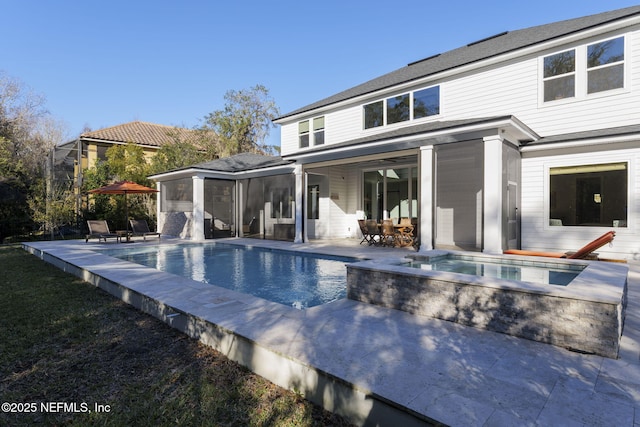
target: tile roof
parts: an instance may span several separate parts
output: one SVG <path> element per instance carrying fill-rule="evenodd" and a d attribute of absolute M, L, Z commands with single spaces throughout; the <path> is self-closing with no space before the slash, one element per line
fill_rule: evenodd
<path fill-rule="evenodd" d="M 130 142 L 141 145 L 158 147 L 167 142 L 174 141 L 176 136 L 182 141 L 197 141 L 197 133 L 193 130 L 182 128 L 137 121 L 132 122 L 81 134 L 79 139 L 101 140 L 105 142 L 126 143 Z"/>
<path fill-rule="evenodd" d="M 589 16 L 557 22 L 499 34 L 438 55 L 414 62 L 402 68 L 291 112 L 281 116 L 277 120 L 326 106 L 397 85 L 415 80 L 517 50 L 547 41 L 555 39 L 621 19 L 640 14 L 640 5 Z"/>

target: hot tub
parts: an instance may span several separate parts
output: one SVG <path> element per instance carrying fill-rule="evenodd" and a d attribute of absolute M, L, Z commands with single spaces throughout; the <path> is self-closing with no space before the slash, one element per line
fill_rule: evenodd
<path fill-rule="evenodd" d="M 399 259 L 364 261 L 347 265 L 347 298 L 405 311 L 414 314 L 427 316 L 564 347 L 576 351 L 616 358 L 625 316 L 628 266 L 620 263 L 544 258 L 433 250 Z M 459 261 L 455 271 L 439 271 L 436 265 L 445 260 Z M 551 277 L 560 277 L 560 283 L 549 283 Z"/>

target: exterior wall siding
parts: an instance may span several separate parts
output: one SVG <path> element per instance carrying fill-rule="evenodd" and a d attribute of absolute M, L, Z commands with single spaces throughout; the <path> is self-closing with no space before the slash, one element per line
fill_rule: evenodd
<path fill-rule="evenodd" d="M 462 74 L 444 81 L 434 81 L 415 88 L 399 90 L 396 94 L 405 93 L 416 88 L 440 84 L 441 90 L 441 115 L 368 130 L 362 129 L 362 105 L 380 99 L 384 96 L 376 96 L 325 114 L 325 146 L 335 144 L 391 130 L 395 128 L 414 125 L 424 121 L 440 121 L 509 115 L 514 115 L 540 135 L 545 136 L 635 124 L 640 113 L 640 91 L 632 89 L 640 87 L 640 30 L 636 28 L 632 31 L 604 34 L 588 41 L 592 42 L 622 34 L 626 36 L 626 57 L 627 69 L 625 90 L 599 93 L 588 97 L 543 104 L 539 102 L 540 82 L 540 57 L 577 45 L 568 45 L 541 52 L 470 73 Z M 286 156 L 304 150 L 297 147 L 297 121 L 282 124 L 282 154 Z M 315 112 L 306 118 L 316 117 L 324 114 Z"/>

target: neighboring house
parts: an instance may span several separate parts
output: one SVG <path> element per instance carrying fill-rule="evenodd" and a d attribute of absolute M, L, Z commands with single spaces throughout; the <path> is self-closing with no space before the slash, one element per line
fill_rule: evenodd
<path fill-rule="evenodd" d="M 263 227 L 256 236 L 278 238 L 276 231 L 266 232 L 267 219 L 287 217 L 295 226 L 294 241 L 357 237 L 359 218 L 411 218 L 419 225 L 420 249 L 451 248 L 498 253 L 508 248 L 560 251 L 577 248 L 612 228 L 617 232 L 613 246 L 598 250 L 609 257 L 632 258 L 640 256 L 640 8 L 637 6 L 496 35 L 407 65 L 397 70 L 284 115 L 274 121 L 281 126 L 281 158 L 270 158 L 276 165 L 268 173 L 288 173 L 292 189 L 274 192 L 264 186 L 260 198 Z M 221 163 L 212 163 L 152 177 L 163 185 L 176 177 L 191 182 L 189 211 L 184 212 L 194 222 L 181 234 L 196 239 L 205 237 L 203 198 L 215 196 L 206 192 L 208 178 L 223 179 L 234 184 L 232 209 L 243 222 L 233 221 L 232 235 L 244 235 L 246 190 L 240 183 L 248 173 L 257 178 L 267 170 L 240 167 L 221 172 Z M 206 214 L 217 218 L 216 209 Z"/>
<path fill-rule="evenodd" d="M 115 145 L 124 145 L 132 143 L 142 147 L 145 154 L 148 158 L 154 155 L 157 150 L 165 143 L 177 141 L 197 141 L 197 135 L 195 131 L 189 129 L 137 121 L 127 123 L 94 131 L 84 132 L 77 139 L 58 146 L 55 150 L 55 169 L 58 177 L 66 176 L 67 180 L 72 178 L 77 188 L 78 178 L 82 176 L 82 171 L 92 167 L 100 160 L 106 160 L 106 150 Z M 79 163 L 82 168 L 77 168 Z"/>

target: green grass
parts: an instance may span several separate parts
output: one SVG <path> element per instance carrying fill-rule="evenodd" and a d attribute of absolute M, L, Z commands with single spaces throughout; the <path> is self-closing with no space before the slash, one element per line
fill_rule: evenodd
<path fill-rule="evenodd" d="M 98 425 L 128 426 L 197 425 L 228 426 L 347 426 L 346 421 L 271 383 L 226 358 L 220 353 L 193 340 L 155 319 L 138 311 L 98 289 L 28 254 L 17 246 L 0 246 L 0 402 L 35 403 L 38 410 L 32 413 L 15 413 L 0 411 L 0 425 L 66 425 L 75 426 Z M 75 403 L 80 411 L 86 406 L 92 412 L 43 412 L 40 405 L 49 402 Z M 93 412 L 95 404 L 109 406 L 109 412 Z"/>

